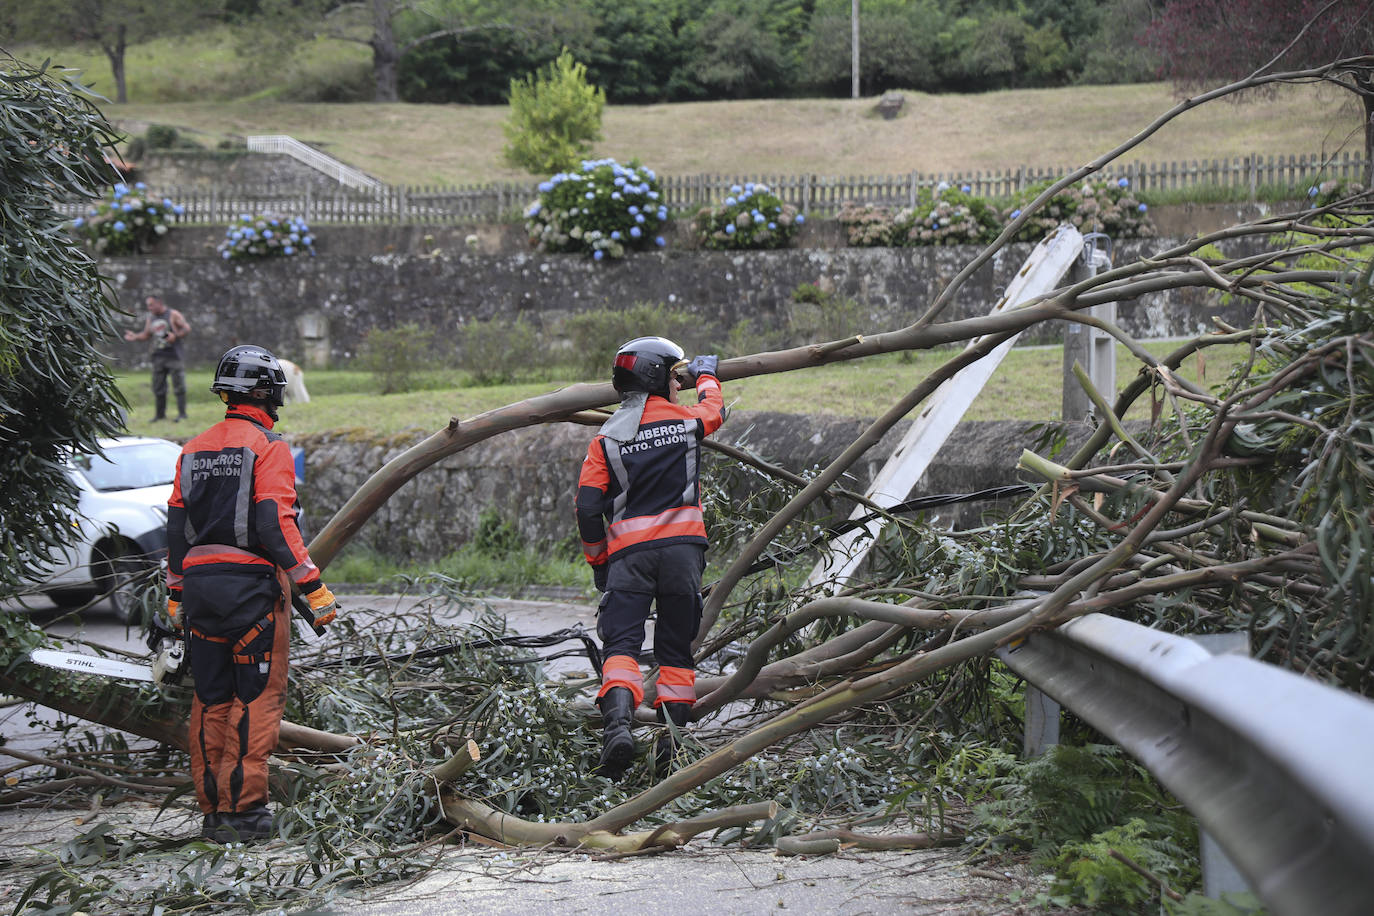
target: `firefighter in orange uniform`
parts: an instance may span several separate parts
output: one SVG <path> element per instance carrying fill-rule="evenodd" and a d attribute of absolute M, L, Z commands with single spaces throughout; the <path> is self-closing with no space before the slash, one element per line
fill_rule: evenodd
<path fill-rule="evenodd" d="M 651 606 L 657 606 L 653 653 L 659 668 L 655 704 L 660 721 L 686 726 L 695 697 L 695 674 L 691 645 L 703 614 L 700 590 L 707 541 L 700 499 L 699 469 L 702 439 L 722 426 L 725 415 L 715 356 L 696 356 L 688 363 L 680 346 L 660 336 L 631 339 L 617 352 L 611 377 L 622 403 L 591 442 L 579 476 L 576 512 L 584 553 L 602 595 L 597 630 L 602 642 L 603 674 L 598 700 L 603 719 L 603 746 L 598 770 L 613 780 L 621 778 L 636 754 L 631 728 L 634 709 L 643 701 L 644 691 L 638 659 Z M 657 772 L 665 772 L 675 750 L 671 728 L 660 737 L 656 749 Z M 678 404 L 679 389 L 695 386 L 699 402 L 693 406 Z"/>
<path fill-rule="evenodd" d="M 168 507 L 168 615 L 184 630 L 195 689 L 188 728 L 192 778 L 204 819 L 201 836 L 222 842 L 266 839 L 274 833 L 268 804 L 267 759 L 276 746 L 285 700 L 290 625 L 289 594 L 293 582 L 306 597 L 320 626 L 333 621 L 339 608 L 304 546 L 297 521 L 294 463 L 287 441 L 272 431 L 287 380 L 277 359 L 263 347 L 234 346 L 221 357 L 211 389 L 228 405 L 225 419 L 189 441 L 182 450 Z"/>

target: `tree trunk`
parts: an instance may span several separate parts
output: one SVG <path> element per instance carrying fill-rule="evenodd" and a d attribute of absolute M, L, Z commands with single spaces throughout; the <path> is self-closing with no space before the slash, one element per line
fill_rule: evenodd
<path fill-rule="evenodd" d="M 398 102 L 398 77 L 397 73 L 400 54 L 396 42 L 391 19 L 392 12 L 388 0 L 372 0 L 373 24 L 373 37 L 369 43 L 373 52 L 373 65 L 375 86 L 374 100 L 378 102 Z"/>
<path fill-rule="evenodd" d="M 116 89 L 115 103 L 124 104 L 128 102 L 125 60 L 125 54 L 127 46 L 127 28 L 121 24 L 116 27 L 114 43 L 102 46 L 111 65 L 112 73 Z"/>

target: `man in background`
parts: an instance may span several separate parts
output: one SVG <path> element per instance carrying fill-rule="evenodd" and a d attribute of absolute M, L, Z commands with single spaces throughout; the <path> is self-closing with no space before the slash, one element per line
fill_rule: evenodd
<path fill-rule="evenodd" d="M 192 329 L 180 311 L 170 308 L 157 296 L 149 296 L 146 300 L 147 309 L 144 328 L 138 332 L 126 331 L 123 338 L 127 341 L 153 340 L 153 347 L 151 352 L 152 374 L 152 386 L 155 402 L 155 421 L 166 419 L 166 403 L 169 376 L 176 401 L 177 410 L 176 423 L 186 418 L 186 385 L 181 341 Z"/>

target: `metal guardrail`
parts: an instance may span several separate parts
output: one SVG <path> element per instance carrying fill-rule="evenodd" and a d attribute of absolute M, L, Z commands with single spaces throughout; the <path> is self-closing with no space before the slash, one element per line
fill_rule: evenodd
<path fill-rule="evenodd" d="M 285 135 L 260 135 L 246 137 L 247 148 L 253 152 L 285 154 L 335 179 L 341 184 L 362 190 L 375 191 L 384 188 L 384 183 L 292 137 Z"/>
<path fill-rule="evenodd" d="M 1237 866 L 1266 905 L 1280 915 L 1365 916 L 1374 905 L 1374 702 L 1239 655 L 1213 656 L 1189 640 L 1095 613 L 1072 621 L 1054 631 L 1035 634 L 998 654 L 1010 668 L 1125 748 L 1186 805 Z"/>

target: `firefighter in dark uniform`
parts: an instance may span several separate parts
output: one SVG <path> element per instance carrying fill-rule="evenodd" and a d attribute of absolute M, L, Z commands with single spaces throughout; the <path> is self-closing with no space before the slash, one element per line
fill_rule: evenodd
<path fill-rule="evenodd" d="M 611 378 L 622 403 L 591 442 L 579 476 L 576 512 L 585 557 L 592 568 L 596 586 L 604 592 L 599 608 L 598 633 L 602 641 L 603 675 L 598 700 L 603 719 L 603 746 L 598 771 L 612 779 L 620 779 L 636 754 L 631 728 L 634 709 L 643 701 L 644 691 L 638 659 L 651 606 L 657 607 L 653 652 L 659 671 L 654 704 L 660 721 L 686 726 L 695 696 L 695 673 L 691 646 L 702 616 L 700 588 L 707 540 L 700 499 L 699 469 L 702 438 L 715 432 L 725 420 L 716 356 L 696 356 L 688 363 L 681 348 L 663 337 L 642 337 L 627 342 L 616 354 Z M 672 729 L 667 729 L 657 742 L 657 772 L 665 772 L 674 750 Z M 698 403 L 692 407 L 677 403 L 679 389 L 696 386 Z"/>
<path fill-rule="evenodd" d="M 289 596 L 292 583 L 305 595 L 321 626 L 333 621 L 339 608 L 306 549 L 297 522 L 294 462 L 287 441 L 272 431 L 287 380 L 277 359 L 261 346 L 236 346 L 221 356 L 211 388 L 229 406 L 224 419 L 188 442 L 182 450 L 168 507 L 168 615 L 184 630 L 195 687 L 188 734 L 193 783 L 204 817 L 202 836 L 223 842 L 263 839 L 272 836 L 272 816 L 268 807 L 267 758 L 276 746 L 284 707 L 290 628 Z"/>

